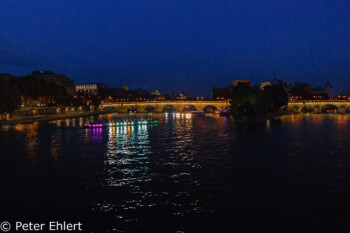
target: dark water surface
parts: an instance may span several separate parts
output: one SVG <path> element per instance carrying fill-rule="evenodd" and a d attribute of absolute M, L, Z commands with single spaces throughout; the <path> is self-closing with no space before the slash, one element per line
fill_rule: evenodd
<path fill-rule="evenodd" d="M 311 232 L 349 232 L 350 210 L 350 115 L 296 115 L 286 116 L 255 127 L 238 127 L 230 119 L 211 115 L 204 117 L 196 116 L 153 114 L 158 120 L 157 126 L 115 127 L 90 130 L 78 126 L 86 119 L 78 119 L 11 126 L 3 126 L 0 130 L 0 167 L 1 171 L 0 220 L 42 222 L 56 220 L 81 221 L 85 232 Z M 117 115 L 104 115 L 105 119 L 115 119 Z M 134 115 L 141 118 L 146 115 Z"/>

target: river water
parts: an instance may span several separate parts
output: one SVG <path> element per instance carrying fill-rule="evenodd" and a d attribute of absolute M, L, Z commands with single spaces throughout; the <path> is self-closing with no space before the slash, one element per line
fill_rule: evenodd
<path fill-rule="evenodd" d="M 350 219 L 350 115 L 325 114 L 313 115 L 309 114 L 284 116 L 257 126 L 238 126 L 230 119 L 213 114 L 204 116 L 163 114 L 153 114 L 152 117 L 158 120 L 158 124 L 130 127 L 107 127 L 100 129 L 86 129 L 81 126 L 85 118 L 9 126 L 3 126 L 0 130 L 1 167 L 0 220 L 36 222 L 59 221 L 82 222 L 84 232 L 343 232 Z M 111 114 L 99 116 L 108 120 L 135 118 L 142 118 L 149 115 L 122 115 Z"/>

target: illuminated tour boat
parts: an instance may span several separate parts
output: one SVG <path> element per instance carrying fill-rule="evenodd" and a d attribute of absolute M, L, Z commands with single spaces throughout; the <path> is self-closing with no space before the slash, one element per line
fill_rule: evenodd
<path fill-rule="evenodd" d="M 157 124 L 157 120 L 125 120 L 123 121 L 114 121 L 110 122 L 98 121 L 92 123 L 88 123 L 84 124 L 84 127 L 89 128 L 100 128 L 109 126 L 112 127 L 132 126 L 141 125 L 150 125 Z"/>

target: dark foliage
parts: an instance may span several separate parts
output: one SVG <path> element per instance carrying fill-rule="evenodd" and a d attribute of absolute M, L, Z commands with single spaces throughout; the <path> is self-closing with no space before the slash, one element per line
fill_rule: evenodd
<path fill-rule="evenodd" d="M 263 115 L 271 113 L 278 112 L 280 108 L 288 103 L 288 95 L 285 91 L 283 87 L 279 85 L 274 85 L 267 87 L 263 90 L 258 87 L 251 87 L 248 85 L 242 83 L 233 88 L 232 87 L 231 106 L 231 110 L 236 120 L 247 119 L 252 120 L 256 119 L 259 115 Z"/>
<path fill-rule="evenodd" d="M 26 98 L 30 98 L 34 100 L 36 100 L 39 98 L 45 97 L 49 100 L 50 104 L 55 103 L 60 105 L 65 103 L 65 97 L 67 97 L 67 94 L 65 89 L 53 83 L 34 77 L 31 75 L 26 75 L 28 76 L 20 77 L 16 82 L 20 90 L 22 96 L 26 99 Z M 51 99 L 52 101 L 51 103 L 50 101 Z"/>
<path fill-rule="evenodd" d="M 217 100 L 219 98 L 220 100 L 223 96 L 224 99 L 228 99 L 231 98 L 232 93 L 232 89 L 231 86 L 227 86 L 229 87 L 221 88 L 213 88 L 212 93 L 212 98 L 213 100 Z"/>
<path fill-rule="evenodd" d="M 294 82 L 294 83 L 291 87 L 289 91 L 289 93 L 293 96 L 297 96 L 304 100 L 309 100 L 313 99 L 312 90 L 311 85 L 307 83 L 301 82 Z"/>
<path fill-rule="evenodd" d="M 21 102 L 20 91 L 17 85 L 16 84 L 14 79 L 0 79 L 0 114 L 3 114 L 6 121 L 6 116 L 8 113 L 12 113 L 16 110 L 20 108 Z"/>

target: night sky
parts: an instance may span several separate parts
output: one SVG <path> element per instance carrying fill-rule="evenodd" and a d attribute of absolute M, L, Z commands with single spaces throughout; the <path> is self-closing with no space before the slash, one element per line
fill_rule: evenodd
<path fill-rule="evenodd" d="M 150 91 L 175 92 L 185 91 L 191 96 L 209 96 L 213 86 L 228 86 L 234 79 L 251 79 L 254 84 L 272 80 L 275 72 L 278 78 L 288 81 L 305 81 L 315 85 L 324 85 L 329 80 L 335 88 L 336 93 L 342 88 L 350 92 L 350 2 L 346 0 L 277 0 L 215 0 L 115 0 L 111 1 L 67 0 L 0 0 L 0 73 L 11 73 L 17 75 L 29 74 L 34 70 L 48 70 L 65 74 L 77 83 L 100 82 L 121 88 L 123 83 L 127 83 L 131 89 L 142 88 Z"/>

